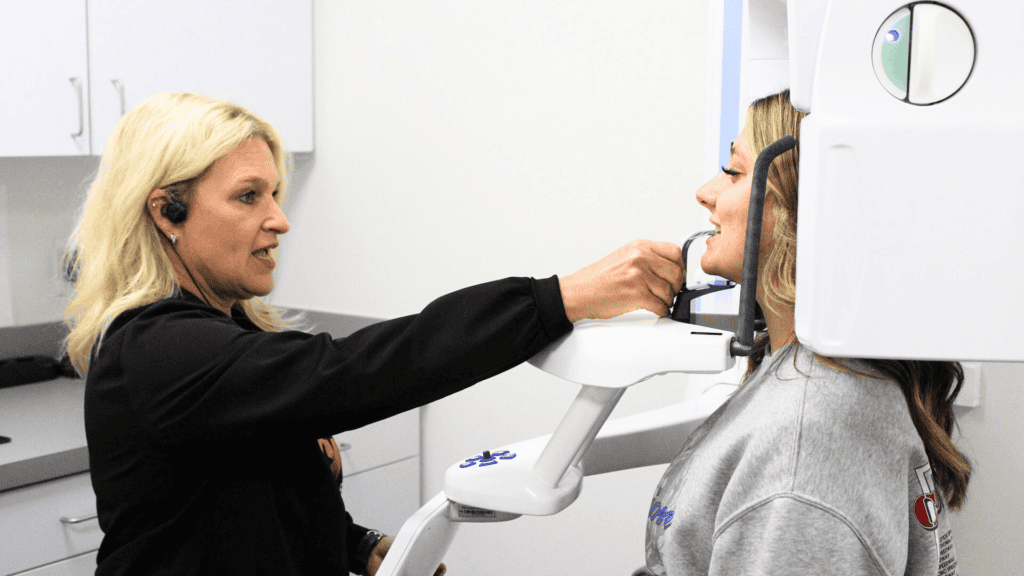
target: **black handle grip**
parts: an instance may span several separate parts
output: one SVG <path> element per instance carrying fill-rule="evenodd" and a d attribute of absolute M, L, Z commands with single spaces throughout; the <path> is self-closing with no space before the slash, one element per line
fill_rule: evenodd
<path fill-rule="evenodd" d="M 731 353 L 735 356 L 748 356 L 752 353 L 756 315 L 756 288 L 764 201 L 770 165 L 775 158 L 797 146 L 797 141 L 792 135 L 787 135 L 765 147 L 758 156 L 755 162 L 748 214 L 748 218 L 744 249 L 744 258 L 741 281 L 740 308 L 739 326 L 736 334 L 738 339 L 731 344 Z"/>

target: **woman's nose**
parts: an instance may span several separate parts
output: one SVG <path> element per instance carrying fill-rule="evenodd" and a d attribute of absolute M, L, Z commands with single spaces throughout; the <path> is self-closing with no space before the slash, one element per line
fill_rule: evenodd
<path fill-rule="evenodd" d="M 264 227 L 270 231 L 274 231 L 278 234 L 284 234 L 291 228 L 287 218 L 278 204 L 274 201 L 270 202 L 272 212 Z"/>
<path fill-rule="evenodd" d="M 696 194 L 696 198 L 699 204 L 708 209 L 713 210 L 717 197 L 717 189 L 714 185 L 714 177 L 699 188 Z"/>

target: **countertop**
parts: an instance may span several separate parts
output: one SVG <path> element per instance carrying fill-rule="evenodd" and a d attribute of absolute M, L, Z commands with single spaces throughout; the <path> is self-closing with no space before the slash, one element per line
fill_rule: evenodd
<path fill-rule="evenodd" d="M 84 423 L 84 399 L 85 379 L 60 379 L 0 389 L 0 436 L 11 437 L 11 442 L 0 445 L 0 491 L 11 489 L 88 470 L 89 466 Z"/>

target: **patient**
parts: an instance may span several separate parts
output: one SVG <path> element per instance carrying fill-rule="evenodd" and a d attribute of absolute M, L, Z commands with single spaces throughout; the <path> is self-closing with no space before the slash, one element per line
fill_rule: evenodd
<path fill-rule="evenodd" d="M 769 172 L 756 298 L 765 312 L 768 332 L 758 337 L 744 383 L 729 401 L 690 436 L 653 492 L 646 530 L 647 573 L 662 576 L 702 574 L 785 574 L 789 575 L 860 574 L 957 575 L 955 552 L 946 509 L 963 505 L 972 466 L 950 441 L 954 420 L 952 405 L 964 377 L 959 363 L 825 358 L 801 345 L 794 333 L 798 148 L 776 158 Z M 729 165 L 697 191 L 697 202 L 709 209 L 717 234 L 709 239 L 700 265 L 705 271 L 739 282 L 754 161 L 764 147 L 787 134 L 799 138 L 800 113 L 791 107 L 788 91 L 755 101 L 734 144 Z"/>

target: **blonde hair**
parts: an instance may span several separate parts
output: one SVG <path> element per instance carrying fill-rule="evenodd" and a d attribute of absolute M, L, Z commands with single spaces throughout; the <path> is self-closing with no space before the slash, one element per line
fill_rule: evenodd
<path fill-rule="evenodd" d="M 958 362 L 873 359 L 842 359 L 823 356 L 815 353 L 813 357 L 824 365 L 843 372 L 888 380 L 899 386 L 906 400 L 912 421 L 924 445 L 934 476 L 945 500 L 952 509 L 959 509 L 965 501 L 972 470 L 970 462 L 953 444 L 951 434 L 956 421 L 952 406 L 963 384 L 962 366 Z M 773 310 L 780 304 L 793 309 L 796 298 L 796 234 L 797 218 L 798 150 L 794 149 L 775 158 L 769 170 L 765 206 L 770 204 L 774 220 L 773 245 L 758 273 L 758 286 L 763 288 L 765 305 Z M 793 135 L 799 142 L 799 124 L 805 115 L 792 108 L 788 90 L 755 101 L 748 110 L 746 121 L 748 144 L 754 159 L 769 144 L 786 135 Z M 768 333 L 757 339 L 748 365 L 747 378 L 761 365 L 770 344 Z M 801 345 L 797 340 L 793 349 Z"/>
<path fill-rule="evenodd" d="M 770 167 L 765 196 L 765 208 L 770 209 L 774 220 L 772 235 L 772 246 L 760 267 L 758 285 L 763 290 L 765 306 L 777 314 L 779 304 L 789 308 L 795 307 L 797 199 L 797 187 L 799 151 L 795 148 L 775 158 Z M 746 119 L 747 142 L 752 158 L 756 158 L 765 147 L 787 135 L 793 135 L 799 142 L 799 123 L 806 115 L 794 109 L 789 103 L 789 90 L 758 100 L 748 108 Z"/>
<path fill-rule="evenodd" d="M 159 232 L 145 206 L 151 190 L 190 180 L 195 184 L 215 161 L 249 138 L 261 138 L 270 146 L 281 184 L 275 201 L 281 204 L 289 166 L 278 134 L 271 125 L 239 105 L 186 92 L 154 95 L 126 114 L 116 125 L 110 137 L 96 177 L 86 197 L 81 216 L 69 240 L 66 255 L 75 282 L 74 295 L 64 314 L 70 332 L 64 343 L 66 351 L 78 373 L 87 374 L 92 348 L 109 324 L 122 312 L 175 295 L 180 290 L 174 269 L 162 245 Z M 257 298 L 238 302 L 238 306 L 261 330 L 279 330 L 293 324 L 278 309 Z M 191 190 L 186 189 L 184 203 L 188 204 Z"/>

